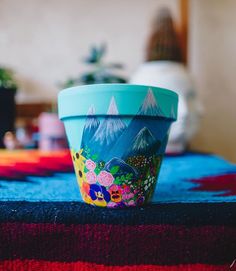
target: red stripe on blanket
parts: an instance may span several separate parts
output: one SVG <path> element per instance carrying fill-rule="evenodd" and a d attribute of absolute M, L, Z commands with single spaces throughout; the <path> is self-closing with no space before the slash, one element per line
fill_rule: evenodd
<path fill-rule="evenodd" d="M 190 227 L 166 225 L 140 225 L 136 226 L 106 225 L 99 224 L 95 225 L 74 225 L 52 224 L 32 224 L 10 223 L 0 224 L 0 258 L 5 260 L 8 259 L 36 259 L 65 262 L 78 261 L 93 262 L 98 264 L 113 265 L 137 265 L 141 264 L 168 265 L 201 263 L 214 264 L 229 264 L 235 258 L 236 244 L 236 229 L 231 227 L 217 226 Z"/>
<path fill-rule="evenodd" d="M 222 265 L 218 266 L 212 265 L 197 264 L 170 266 L 145 265 L 122 266 L 107 266 L 90 263 L 80 262 L 66 263 L 45 261 L 29 260 L 14 260 L 10 261 L 6 261 L 0 262 L 0 271 L 30 271 L 34 270 L 47 271 L 78 271 L 142 271 L 201 271 L 228 271 L 230 267 L 229 265 Z M 232 271 L 235 269 L 231 269 Z"/>
<path fill-rule="evenodd" d="M 28 176 L 48 176 L 53 174 L 56 172 L 73 172 L 73 166 L 71 156 L 68 150 L 63 150 L 61 151 L 50 152 L 30 151 L 20 151 L 14 152 L 6 151 L 0 153 L 0 158 L 1 162 L 0 167 L 0 175 L 1 179 L 24 179 Z"/>
<path fill-rule="evenodd" d="M 199 179 L 191 180 L 194 183 L 198 184 L 198 186 L 191 189 L 191 190 L 196 191 L 204 191 L 217 192 L 216 196 L 235 196 L 236 194 L 236 173 L 228 173 L 230 174 L 226 174 L 217 176 L 210 176 Z"/>

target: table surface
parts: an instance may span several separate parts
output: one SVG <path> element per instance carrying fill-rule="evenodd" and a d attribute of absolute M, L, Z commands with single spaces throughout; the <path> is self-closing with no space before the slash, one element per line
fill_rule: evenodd
<path fill-rule="evenodd" d="M 198 153 L 188 153 L 177 156 L 169 156 L 164 159 L 159 178 L 152 202 L 144 207 L 113 210 L 90 206 L 82 203 L 73 171 L 69 151 L 52 152 L 26 151 L 9 152 L 0 151 L 0 226 L 0 270 L 29 270 L 36 267 L 42 270 L 117 270 L 113 268 L 126 270 L 227 270 L 231 264 L 233 269 L 236 256 L 236 166 L 217 156 Z"/>

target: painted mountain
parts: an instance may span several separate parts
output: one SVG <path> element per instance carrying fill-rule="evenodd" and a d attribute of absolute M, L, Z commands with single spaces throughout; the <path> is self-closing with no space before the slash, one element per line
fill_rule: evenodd
<path fill-rule="evenodd" d="M 131 146 L 128 151 L 125 155 L 125 157 L 140 155 L 150 155 L 155 154 L 160 147 L 161 143 L 160 141 L 155 139 L 155 138 L 147 127 L 143 127 L 145 128 L 141 129 L 134 139 Z"/>
<path fill-rule="evenodd" d="M 113 158 L 105 164 L 104 170 L 108 171 L 109 172 L 111 171 L 113 167 L 117 167 L 120 169 L 114 174 L 112 175 L 115 177 L 121 177 L 123 175 L 129 174 L 131 173 L 134 179 L 138 177 L 138 173 L 137 170 L 126 163 L 122 159 L 118 158 L 114 157 L 116 158 Z"/>
<path fill-rule="evenodd" d="M 95 109 L 93 105 L 89 108 L 86 120 L 83 131 L 81 147 L 82 149 L 86 144 L 86 143 L 90 141 L 96 132 L 100 124 L 100 122 L 95 115 Z"/>
<path fill-rule="evenodd" d="M 128 127 L 122 134 L 117 141 L 107 156 L 107 159 L 111 159 L 111 158 L 116 156 L 125 158 L 127 154 L 127 149 L 128 151 L 133 144 L 134 138 L 138 139 L 139 142 L 141 142 L 140 136 L 146 136 L 147 132 L 140 131 L 145 127 L 148 129 L 151 134 L 156 141 L 157 147 L 164 138 L 168 129 L 169 129 L 171 123 L 165 119 L 159 118 L 158 123 L 151 118 L 153 116 L 153 117 L 161 115 L 164 115 L 161 109 L 157 103 L 155 98 L 151 89 L 149 89 L 144 101 L 139 110 L 136 116 L 133 118 Z M 150 117 L 145 117 L 147 113 Z M 159 148 L 156 148 L 157 153 Z"/>
<path fill-rule="evenodd" d="M 138 115 L 142 115 L 157 116 L 164 116 L 164 114 L 161 109 L 159 105 L 157 103 L 153 93 L 151 89 L 149 89 L 144 101 L 141 107 L 138 112 Z"/>
<path fill-rule="evenodd" d="M 119 118 L 119 114 L 116 103 L 114 97 L 112 97 L 107 113 L 107 115 L 104 119 L 100 124 L 90 141 L 89 141 L 87 145 L 92 149 L 94 153 L 100 153 L 100 157 L 101 159 L 105 159 L 105 157 L 117 140 L 122 134 L 126 128 L 126 126 L 124 122 Z"/>

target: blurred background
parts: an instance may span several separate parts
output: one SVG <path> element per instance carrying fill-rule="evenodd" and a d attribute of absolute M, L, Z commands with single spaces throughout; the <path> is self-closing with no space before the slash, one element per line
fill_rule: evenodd
<path fill-rule="evenodd" d="M 57 149 L 66 147 L 63 127 L 56 117 L 56 102 L 58 91 L 64 87 L 90 83 L 126 82 L 155 85 L 170 88 L 178 92 L 180 97 L 179 122 L 175 124 L 170 136 L 169 152 L 174 153 L 190 150 L 214 153 L 221 155 L 232 162 L 236 162 L 236 145 L 234 141 L 236 134 L 234 122 L 236 118 L 236 91 L 235 86 L 236 56 L 235 52 L 236 44 L 236 0 L 122 0 L 118 1 L 104 0 L 46 0 L 0 0 L 0 147 L 10 149 L 25 148 Z"/>

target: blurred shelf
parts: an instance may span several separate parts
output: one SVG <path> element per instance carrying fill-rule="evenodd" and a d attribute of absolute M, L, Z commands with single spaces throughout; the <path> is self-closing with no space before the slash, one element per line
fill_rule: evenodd
<path fill-rule="evenodd" d="M 16 105 L 16 117 L 22 119 L 32 119 L 36 118 L 41 114 L 39 113 L 50 111 L 52 108 L 52 103 L 22 103 Z"/>

